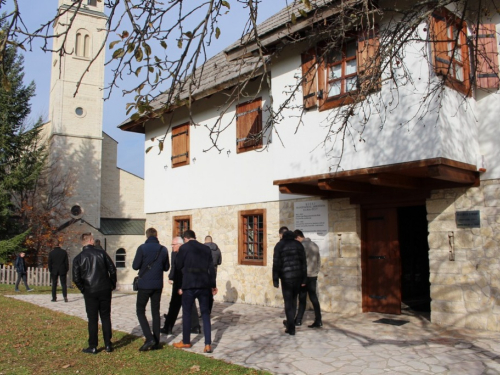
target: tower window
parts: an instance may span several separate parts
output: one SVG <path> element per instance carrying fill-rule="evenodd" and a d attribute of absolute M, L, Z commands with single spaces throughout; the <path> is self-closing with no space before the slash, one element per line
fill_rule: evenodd
<path fill-rule="evenodd" d="M 79 30 L 76 35 L 75 46 L 75 55 L 79 57 L 90 57 L 91 41 L 91 39 L 89 33 L 84 30 Z"/>
<path fill-rule="evenodd" d="M 93 6 L 97 6 L 97 0 L 87 0 L 87 5 Z"/>
<path fill-rule="evenodd" d="M 117 250 L 115 256 L 115 262 L 116 268 L 124 268 L 126 267 L 125 262 L 126 264 L 126 253 L 125 249 L 121 248 Z"/>

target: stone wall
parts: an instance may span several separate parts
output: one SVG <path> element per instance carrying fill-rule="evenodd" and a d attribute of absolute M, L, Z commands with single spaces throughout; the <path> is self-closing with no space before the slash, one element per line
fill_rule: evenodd
<path fill-rule="evenodd" d="M 429 252 L 431 293 L 431 320 L 440 325 L 500 331 L 500 294 L 499 290 L 500 260 L 500 180 L 481 181 L 481 187 L 466 189 L 452 189 L 435 191 L 427 202 L 427 210 L 429 230 Z M 456 227 L 455 212 L 479 209 L 481 217 L 481 227 L 460 229 Z M 455 260 L 450 262 L 450 235 L 454 242 Z"/>
<path fill-rule="evenodd" d="M 222 264 L 219 268 L 217 282 L 219 290 L 216 300 L 221 301 L 246 303 L 278 307 L 284 306 L 281 291 L 272 286 L 272 261 L 274 245 L 279 241 L 278 230 L 282 225 L 294 230 L 294 202 L 314 199 L 303 199 L 286 201 L 191 210 L 147 215 L 147 227 L 153 226 L 158 230 L 160 242 L 170 247 L 172 232 L 172 216 L 192 215 L 192 228 L 196 233 L 199 241 L 203 242 L 204 237 L 209 233 L 222 251 Z M 318 292 L 322 310 L 349 314 L 361 312 L 360 224 L 358 207 L 350 205 L 348 199 L 329 200 L 329 256 L 322 259 L 321 271 L 318 280 Z M 238 214 L 240 210 L 266 209 L 267 229 L 267 241 L 266 266 L 238 265 Z M 165 292 L 170 293 L 169 287 Z"/>

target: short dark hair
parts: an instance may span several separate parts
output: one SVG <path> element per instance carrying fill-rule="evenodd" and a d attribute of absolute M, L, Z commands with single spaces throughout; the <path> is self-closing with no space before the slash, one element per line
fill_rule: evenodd
<path fill-rule="evenodd" d="M 209 239 L 211 243 L 213 241 L 212 237 L 209 235 L 208 234 L 205 238 L 205 240 L 206 242 L 208 238 Z"/>
<path fill-rule="evenodd" d="M 96 246 L 100 246 L 101 245 L 101 241 L 99 239 L 95 239 L 94 244 Z"/>
<path fill-rule="evenodd" d="M 146 236 L 149 237 L 156 237 L 158 236 L 157 231 L 155 228 L 151 227 L 146 230 Z"/>
<path fill-rule="evenodd" d="M 83 242 L 87 242 L 92 236 L 92 233 L 90 232 L 85 232 L 87 233 L 82 233 L 81 237 L 81 241 Z"/>
<path fill-rule="evenodd" d="M 293 232 L 295 236 L 295 238 L 300 237 L 305 238 L 305 237 L 302 231 L 297 229 L 295 230 L 293 231 L 295 232 Z"/>
<path fill-rule="evenodd" d="M 183 233 L 182 237 L 184 238 L 191 239 L 196 239 L 196 236 L 194 231 L 192 230 L 187 230 Z"/>
<path fill-rule="evenodd" d="M 289 230 L 288 227 L 284 226 L 282 226 L 279 230 L 279 234 L 283 234 L 284 232 Z"/>

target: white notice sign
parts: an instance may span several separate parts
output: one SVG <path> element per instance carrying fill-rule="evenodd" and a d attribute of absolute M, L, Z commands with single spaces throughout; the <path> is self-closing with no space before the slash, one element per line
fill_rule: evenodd
<path fill-rule="evenodd" d="M 321 256 L 328 256 L 329 253 L 328 234 L 329 227 L 328 222 L 328 212 L 327 201 L 314 201 L 294 202 L 294 228 L 302 231 L 306 237 L 308 237 L 319 246 Z"/>

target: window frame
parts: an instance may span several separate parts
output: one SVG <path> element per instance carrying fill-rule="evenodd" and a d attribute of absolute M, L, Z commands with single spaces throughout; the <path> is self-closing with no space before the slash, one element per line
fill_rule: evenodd
<path fill-rule="evenodd" d="M 190 163 L 190 123 L 189 122 L 173 127 L 171 133 L 171 160 L 172 168 L 175 168 L 191 164 Z M 185 159 L 178 159 L 181 161 L 176 161 L 175 159 L 185 155 Z M 183 150 L 179 150 L 182 146 Z M 176 138 L 181 137 L 183 138 Z"/>
<path fill-rule="evenodd" d="M 126 268 L 126 250 L 123 248 L 119 248 L 115 253 L 115 266 L 117 269 L 121 269 Z M 118 260 L 119 255 L 121 257 L 123 257 L 123 260 Z M 119 265 L 119 264 L 123 263 L 123 266 Z M 123 251 L 123 253 L 120 252 Z"/>
<path fill-rule="evenodd" d="M 468 34 L 466 22 L 445 8 L 433 12 L 431 16 L 431 42 L 433 57 L 433 67 L 436 74 L 443 77 L 445 85 L 467 96 L 471 96 L 470 59 L 469 47 L 467 41 Z M 461 61 L 459 61 L 453 56 L 456 49 L 456 41 L 458 41 L 461 55 Z M 462 67 L 463 77 L 463 82 L 456 77 L 456 65 Z M 458 32 L 458 38 L 454 39 L 449 37 L 450 31 L 452 35 L 455 28 Z"/>
<path fill-rule="evenodd" d="M 192 215 L 180 215 L 178 216 L 173 216 L 172 219 L 172 239 L 177 236 L 182 237 L 182 233 L 186 230 L 188 230 L 192 228 Z M 181 230 L 181 226 L 177 223 L 182 224 L 180 223 L 185 222 L 188 221 L 188 225 L 187 229 Z"/>
<path fill-rule="evenodd" d="M 263 146 L 263 133 L 257 140 L 251 140 L 252 144 L 245 146 L 245 143 L 249 137 L 247 135 L 262 133 L 263 128 L 262 127 L 263 118 L 262 113 L 262 96 L 249 101 L 237 104 L 236 107 L 236 148 L 237 154 L 262 148 Z M 251 118 L 254 112 L 258 112 L 253 124 L 245 137 L 241 137 L 244 131 L 240 128 L 246 123 L 242 120 Z M 256 107 L 248 110 L 244 109 L 249 106 Z M 253 134 L 252 130 L 256 130 Z"/>
<path fill-rule="evenodd" d="M 254 209 L 252 210 L 243 210 L 238 212 L 238 265 L 267 266 L 267 228 L 266 209 Z M 246 245 L 251 241 L 245 241 L 245 230 L 244 226 L 245 222 L 245 217 L 249 217 L 252 216 L 262 216 L 262 229 L 257 229 L 262 231 L 262 254 L 259 259 L 248 259 L 245 254 L 248 253 Z M 258 240 L 252 242 L 258 246 L 260 242 Z"/>

